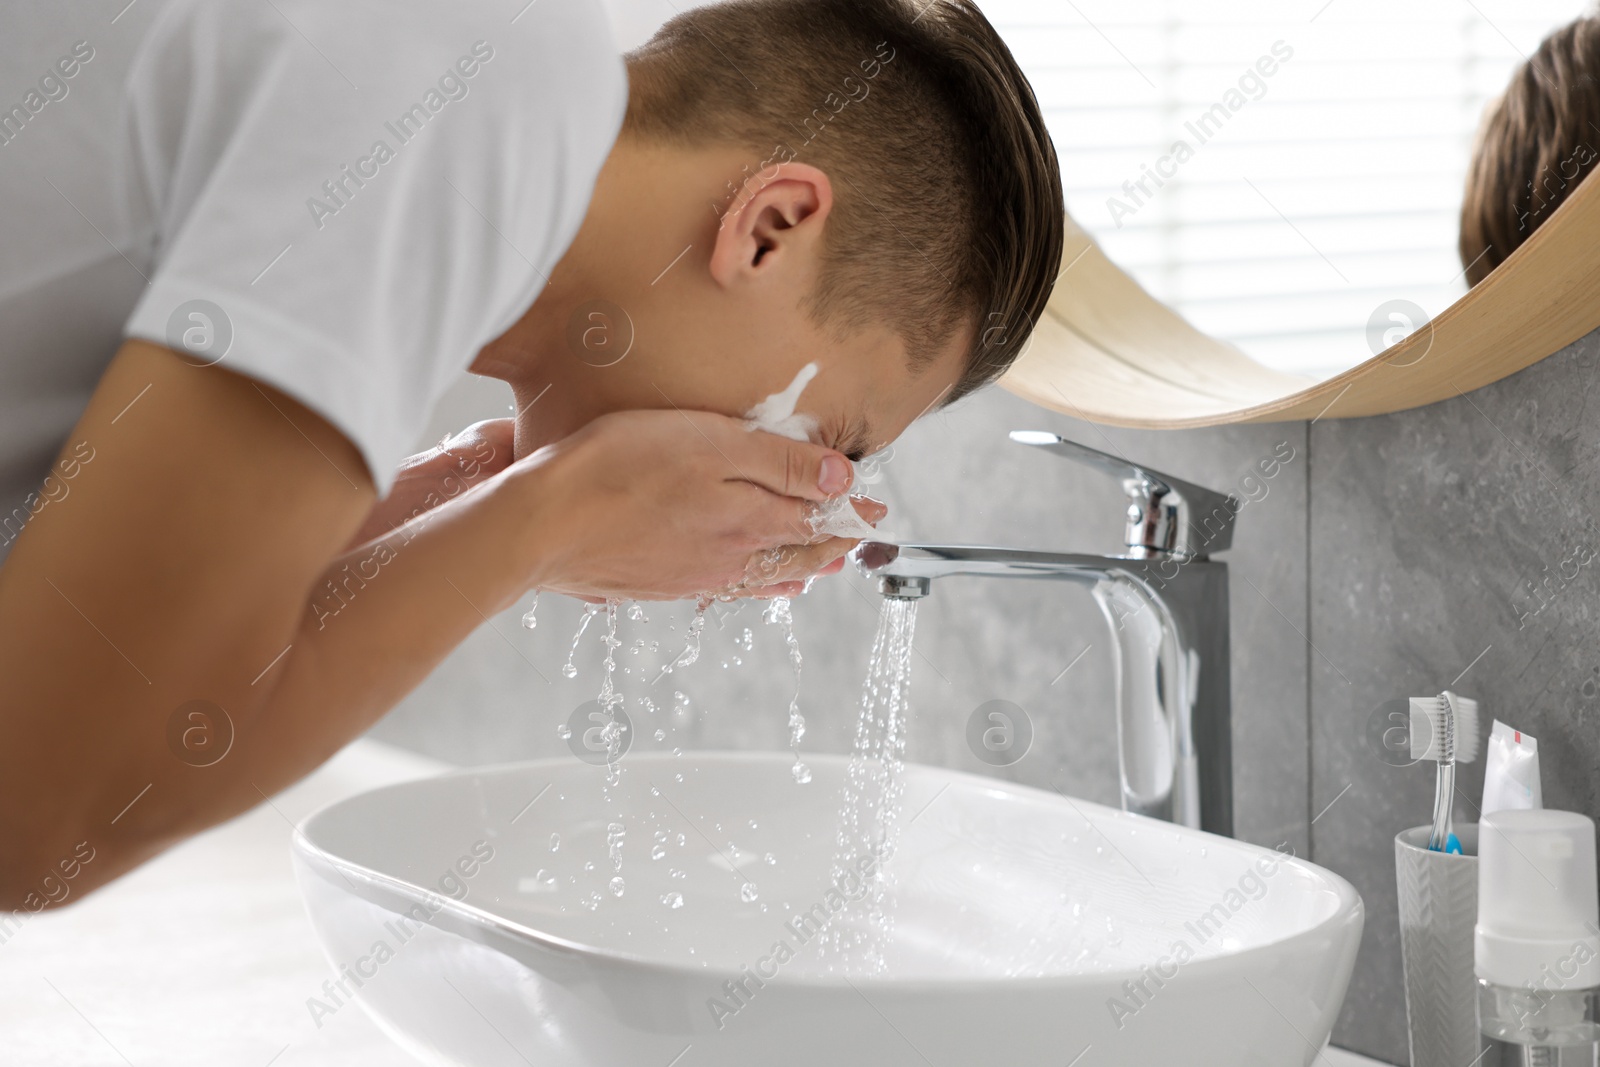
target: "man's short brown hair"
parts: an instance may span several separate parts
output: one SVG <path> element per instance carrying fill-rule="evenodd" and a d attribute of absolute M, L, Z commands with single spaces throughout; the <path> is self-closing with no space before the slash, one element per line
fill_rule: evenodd
<path fill-rule="evenodd" d="M 1020 352 L 1046 303 L 1059 268 L 1063 245 L 1064 205 L 1057 159 L 1034 94 L 1005 44 L 971 0 L 727 0 L 678 15 L 628 58 L 632 86 L 625 130 L 643 138 L 682 144 L 733 143 L 751 150 L 750 175 L 795 158 L 829 173 L 835 192 L 821 280 L 806 304 L 814 319 L 840 331 L 883 320 L 905 341 L 914 364 L 929 360 L 963 330 L 973 334 L 965 372 L 946 403 L 1000 376 Z"/>
<path fill-rule="evenodd" d="M 1600 18 L 1584 17 L 1552 33 L 1516 72 L 1504 94 L 1488 109 L 1475 146 L 1462 207 L 1459 249 L 1470 286 L 1478 283 L 1544 223 L 1594 166 L 1600 144 Z"/>

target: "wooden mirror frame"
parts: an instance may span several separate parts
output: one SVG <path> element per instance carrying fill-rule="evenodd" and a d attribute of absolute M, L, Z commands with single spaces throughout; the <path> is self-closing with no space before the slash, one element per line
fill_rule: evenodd
<path fill-rule="evenodd" d="M 1466 393 L 1520 371 L 1600 327 L 1600 182 L 1583 181 L 1548 220 L 1483 281 L 1406 339 L 1351 369 L 1320 382 L 1266 368 L 1229 344 L 1207 336 L 1152 296 L 1106 257 L 1092 238 L 1068 217 L 1063 266 L 1046 310 L 1025 351 L 1000 383 L 1009 391 L 1049 409 L 1099 423 L 1140 428 L 1181 428 L 1240 423 L 1355 417 L 1401 411 Z"/>

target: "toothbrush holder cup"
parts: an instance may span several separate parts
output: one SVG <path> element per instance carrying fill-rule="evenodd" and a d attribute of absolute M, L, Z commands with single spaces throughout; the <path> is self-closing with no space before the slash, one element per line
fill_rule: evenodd
<path fill-rule="evenodd" d="M 1431 826 L 1419 826 L 1400 832 L 1395 839 L 1396 875 L 1411 1067 L 1460 1067 L 1480 1061 L 1485 1046 L 1477 1024 L 1477 989 L 1474 971 L 1474 929 L 1477 919 L 1478 825 L 1460 823 L 1454 828 L 1464 850 L 1460 855 L 1428 850 Z"/>

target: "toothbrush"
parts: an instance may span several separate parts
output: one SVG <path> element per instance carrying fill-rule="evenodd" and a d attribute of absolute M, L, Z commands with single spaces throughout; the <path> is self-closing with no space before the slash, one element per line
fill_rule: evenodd
<path fill-rule="evenodd" d="M 1432 825 L 1428 846 L 1430 850 L 1460 853 L 1462 848 L 1451 827 L 1456 763 L 1475 761 L 1479 748 L 1477 701 L 1445 691 L 1434 698 L 1410 698 L 1410 753 L 1413 760 L 1429 759 L 1438 765 Z"/>

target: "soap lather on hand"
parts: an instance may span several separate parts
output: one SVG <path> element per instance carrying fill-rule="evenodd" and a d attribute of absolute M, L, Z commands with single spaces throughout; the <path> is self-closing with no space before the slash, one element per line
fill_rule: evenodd
<path fill-rule="evenodd" d="M 804 366 L 785 390 L 770 395 L 745 414 L 747 429 L 758 430 L 800 441 L 814 441 L 817 428 L 815 417 L 796 413 L 795 409 L 804 390 L 819 372 L 819 364 L 812 362 Z M 886 535 L 864 521 L 856 511 L 848 494 L 809 506 L 808 523 L 815 535 L 865 539 L 884 539 Z"/>

